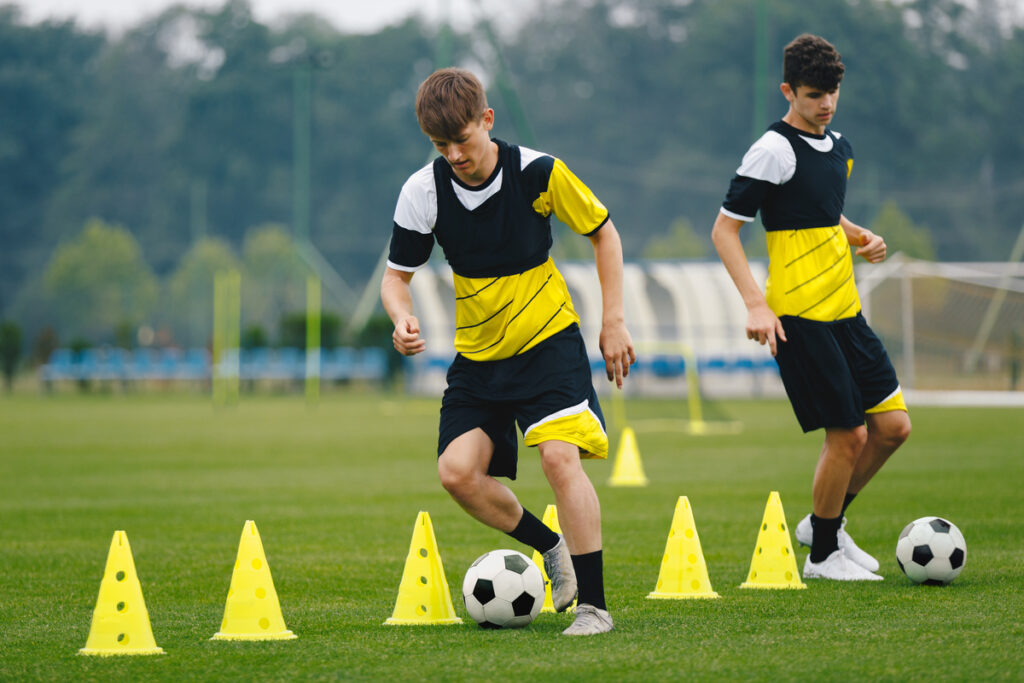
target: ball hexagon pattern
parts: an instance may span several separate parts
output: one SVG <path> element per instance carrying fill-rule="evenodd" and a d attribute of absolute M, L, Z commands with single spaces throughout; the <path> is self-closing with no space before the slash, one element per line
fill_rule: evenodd
<path fill-rule="evenodd" d="M 514 550 L 501 549 L 491 551 L 477 558 L 467 570 L 463 583 L 463 598 L 468 613 L 483 628 L 519 628 L 527 625 L 539 614 L 545 598 L 543 577 L 538 567 L 526 556 Z"/>
<path fill-rule="evenodd" d="M 900 534 L 896 549 L 896 557 L 901 570 L 914 582 L 929 585 L 945 585 L 953 581 L 963 569 L 966 558 L 966 545 L 963 535 L 957 527 L 949 521 L 939 517 L 930 516 L 918 519 L 907 525 Z"/>

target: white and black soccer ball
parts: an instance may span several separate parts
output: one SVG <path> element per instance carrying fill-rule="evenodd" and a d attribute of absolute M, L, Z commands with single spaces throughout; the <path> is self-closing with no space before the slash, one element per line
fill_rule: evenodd
<path fill-rule="evenodd" d="M 904 528 L 899 537 L 896 549 L 896 558 L 901 569 L 912 581 L 929 585 L 944 585 L 953 581 L 962 571 L 966 558 L 966 542 L 960 530 L 952 523 L 940 517 L 928 516 L 913 521 Z"/>
<path fill-rule="evenodd" d="M 514 550 L 501 549 L 491 551 L 477 558 L 467 570 L 463 583 L 463 597 L 468 614 L 483 628 L 497 629 L 504 628 L 518 628 L 528 625 L 539 614 L 545 599 L 544 581 L 540 569 L 525 555 Z"/>

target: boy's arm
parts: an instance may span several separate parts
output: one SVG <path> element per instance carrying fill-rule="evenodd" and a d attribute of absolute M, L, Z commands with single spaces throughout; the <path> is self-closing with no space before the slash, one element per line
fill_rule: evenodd
<path fill-rule="evenodd" d="M 781 322 L 768 305 L 763 293 L 753 277 L 738 233 L 744 222 L 719 212 L 712 231 L 712 240 L 721 259 L 738 290 L 748 311 L 746 327 L 747 338 L 756 340 L 762 345 L 768 343 L 772 355 L 776 356 L 777 340 L 787 341 Z"/>
<path fill-rule="evenodd" d="M 395 325 L 393 337 L 394 348 L 404 355 L 409 356 L 422 352 L 426 347 L 426 341 L 419 336 L 420 330 L 418 320 L 412 313 L 412 299 L 410 283 L 414 272 L 401 271 L 387 266 L 382 280 L 381 289 L 381 299 L 385 310 Z"/>
<path fill-rule="evenodd" d="M 858 225 L 841 215 L 840 220 L 840 225 L 847 237 L 848 242 L 852 245 L 857 247 L 855 254 L 863 257 L 871 263 L 878 263 L 886 258 L 887 247 L 883 238 L 869 230 Z"/>
<path fill-rule="evenodd" d="M 601 287 L 603 312 L 599 344 L 606 366 L 607 379 L 616 381 L 617 387 L 622 387 L 624 377 L 628 376 L 630 365 L 636 362 L 636 356 L 631 337 L 625 325 L 622 288 L 623 276 L 623 261 L 621 240 L 610 218 L 600 229 L 588 236 L 594 248 L 595 260 Z"/>

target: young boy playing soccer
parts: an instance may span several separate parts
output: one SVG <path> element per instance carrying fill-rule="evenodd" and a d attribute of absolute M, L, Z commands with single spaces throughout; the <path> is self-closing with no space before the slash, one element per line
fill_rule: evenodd
<path fill-rule="evenodd" d="M 449 369 L 441 408 L 437 466 L 443 487 L 473 517 L 542 553 L 556 611 L 565 611 L 579 592 L 575 620 L 563 634 L 588 635 L 610 631 L 614 625 L 605 605 L 599 499 L 581 464 L 581 457 L 607 457 L 608 442 L 576 313 L 564 280 L 547 253 L 552 245 L 550 213 L 592 241 L 602 294 L 603 316 L 600 343 L 608 377 L 620 387 L 636 358 L 622 309 L 622 244 L 605 208 L 559 159 L 489 137 L 495 119 L 479 80 L 466 70 L 450 68 L 437 71 L 419 86 L 415 107 L 420 126 L 441 156 L 406 180 L 397 203 L 389 257 L 381 288 L 382 303 L 395 325 L 393 344 L 400 353 L 411 356 L 426 349 L 413 309 L 410 282 L 414 272 L 426 263 L 436 239 L 453 271 L 456 300 L 455 358 Z M 553 490 L 564 539 L 523 508 L 511 490 L 494 477 L 516 478 L 518 423 L 526 445 L 539 448 L 541 466 Z"/>
<path fill-rule="evenodd" d="M 747 150 L 712 230 L 713 243 L 748 308 L 747 337 L 770 346 L 798 421 L 805 432 L 825 428 L 825 438 L 814 475 L 812 490 L 813 512 L 796 526 L 796 540 L 812 548 L 804 566 L 804 577 L 843 580 L 879 580 L 877 560 L 857 546 L 844 528 L 846 507 L 910 434 L 911 426 L 897 377 L 883 346 L 864 320 L 854 279 L 850 245 L 871 264 L 884 260 L 887 248 L 881 237 L 850 221 L 842 213 L 853 156 L 849 141 L 827 128 L 836 110 L 844 67 L 836 48 L 820 37 L 804 33 L 785 47 L 783 92 L 790 110 Z M 753 278 L 738 234 L 744 223 L 752 221 L 759 209 L 767 232 L 769 274 L 764 295 Z"/>

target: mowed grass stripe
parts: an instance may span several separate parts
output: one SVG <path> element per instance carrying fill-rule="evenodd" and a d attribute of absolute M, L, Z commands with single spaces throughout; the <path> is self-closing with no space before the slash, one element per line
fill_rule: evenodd
<path fill-rule="evenodd" d="M 1022 669 L 1020 571 L 1024 558 L 1019 528 L 1024 411 L 1009 409 L 914 408 L 914 435 L 849 510 L 851 534 L 882 562 L 882 585 L 809 584 L 808 591 L 742 591 L 769 490 L 779 490 L 791 527 L 810 509 L 810 480 L 821 436 L 801 435 L 787 404 L 777 401 L 727 402 L 712 406 L 711 414 L 744 423 L 739 435 L 697 437 L 678 432 L 636 432 L 649 486 L 637 489 L 609 488 L 612 462 L 585 463 L 602 499 L 607 593 L 618 630 L 609 636 L 582 640 L 559 637 L 571 616 L 545 614 L 523 632 L 483 632 L 469 622 L 458 592 L 465 566 L 486 550 L 519 545 L 468 518 L 438 485 L 434 464 L 438 401 L 370 393 L 334 394 L 309 409 L 301 396 L 245 396 L 237 407 L 215 410 L 205 397 L 190 395 L 0 396 L 0 680 L 149 680 L 441 679 L 460 680 L 533 676 L 545 680 L 652 680 L 680 674 L 698 678 L 801 679 L 1015 678 Z M 75 656 L 86 638 L 113 530 L 127 530 L 161 657 L 100 659 Z M 241 528 L 247 518 L 258 523 L 287 625 L 300 639 L 281 643 L 208 642 L 220 624 Z M 429 510 L 462 627 L 383 627 L 394 606 L 416 513 Z M 906 522 L 929 513 L 949 517 L 964 531 L 968 546 L 967 568 L 952 586 L 940 589 L 912 586 L 893 560 L 896 537 Z M 675 503 L 679 495 L 689 496 L 713 587 L 723 598 L 715 601 L 646 601 L 655 583 Z M 511 486 L 537 515 L 553 499 L 531 449 L 521 451 L 520 478 Z M 625 414 L 634 421 L 682 418 L 684 402 L 628 400 Z"/>

